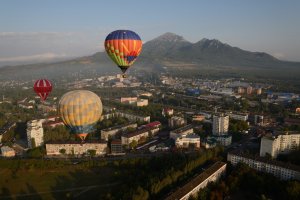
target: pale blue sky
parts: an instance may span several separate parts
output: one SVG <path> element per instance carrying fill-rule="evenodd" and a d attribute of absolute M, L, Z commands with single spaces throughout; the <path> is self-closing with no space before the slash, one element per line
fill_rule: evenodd
<path fill-rule="evenodd" d="M 144 41 L 150 40 L 166 32 L 173 32 L 192 42 L 196 42 L 203 38 L 215 39 L 246 50 L 255 51 L 263 51 L 285 60 L 295 60 L 300 61 L 300 1 L 296 0 L 208 0 L 204 1 L 198 0 L 132 0 L 128 1 L 114 0 L 107 1 L 93 0 L 2 0 L 0 4 L 0 62 L 13 60 L 50 58 L 88 55 L 103 50 L 103 41 L 108 33 L 116 29 L 128 29 L 136 31 Z"/>

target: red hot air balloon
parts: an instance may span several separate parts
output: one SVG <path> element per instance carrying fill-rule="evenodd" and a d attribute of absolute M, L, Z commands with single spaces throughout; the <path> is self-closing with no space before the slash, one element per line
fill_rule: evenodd
<path fill-rule="evenodd" d="M 50 81 L 46 79 L 39 79 L 41 80 L 37 80 L 34 85 L 34 91 L 40 96 L 41 100 L 42 101 L 46 100 L 47 97 L 52 90 L 52 85 Z"/>

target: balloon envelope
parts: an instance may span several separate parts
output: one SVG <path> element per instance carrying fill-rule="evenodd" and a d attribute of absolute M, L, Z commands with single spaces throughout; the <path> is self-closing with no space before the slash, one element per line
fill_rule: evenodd
<path fill-rule="evenodd" d="M 75 90 L 67 93 L 63 95 L 59 102 L 59 113 L 65 125 L 71 129 L 71 133 L 76 135 L 83 140 L 84 140 L 88 133 L 94 130 L 94 126 L 100 118 L 102 114 L 102 103 L 99 97 L 94 93 L 90 91 L 84 90 Z"/>
<path fill-rule="evenodd" d="M 34 84 L 34 90 L 40 97 L 42 101 L 46 100 L 47 97 L 52 90 L 52 85 L 50 81 L 46 79 L 39 79 L 41 80 L 37 80 Z"/>
<path fill-rule="evenodd" d="M 105 47 L 105 49 L 110 58 L 115 62 L 122 71 L 124 74 L 128 68 L 133 64 L 141 52 L 142 48 L 142 42 L 139 36 L 139 35 L 132 31 L 128 30 L 118 30 L 111 32 L 106 38 L 104 43 Z"/>

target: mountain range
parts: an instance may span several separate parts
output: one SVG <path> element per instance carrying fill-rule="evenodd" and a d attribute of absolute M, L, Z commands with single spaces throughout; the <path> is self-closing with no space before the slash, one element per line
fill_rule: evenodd
<path fill-rule="evenodd" d="M 158 37 L 145 43 L 141 54 L 134 65 L 129 71 L 142 71 L 158 73 L 163 72 L 173 74 L 179 74 L 189 76 L 201 75 L 206 76 L 218 75 L 237 76 L 247 76 L 251 75 L 263 78 L 298 78 L 300 74 L 300 62 L 294 62 L 282 61 L 264 52 L 252 52 L 240 49 L 221 42 L 215 39 L 203 39 L 195 43 L 192 43 L 173 33 L 166 33 Z M 52 63 L 43 63 L 0 67 L 0 80 L 15 79 L 36 79 L 42 77 L 46 77 L 50 79 L 59 79 L 70 76 L 80 77 L 116 73 L 120 72 L 105 52 L 99 52 L 92 55 L 64 61 L 60 61 Z"/>

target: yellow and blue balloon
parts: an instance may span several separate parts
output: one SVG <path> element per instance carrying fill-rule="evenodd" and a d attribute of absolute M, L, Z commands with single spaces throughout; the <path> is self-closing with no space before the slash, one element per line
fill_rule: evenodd
<path fill-rule="evenodd" d="M 74 134 L 80 138 L 81 140 L 85 140 L 87 135 L 94 130 L 94 126 L 100 118 L 102 114 L 102 103 L 100 97 L 94 93 L 90 91 L 84 90 L 75 90 L 67 93 L 63 95 L 59 102 L 59 106 L 58 110 L 61 117 L 65 125 L 70 128 L 72 134 Z"/>

